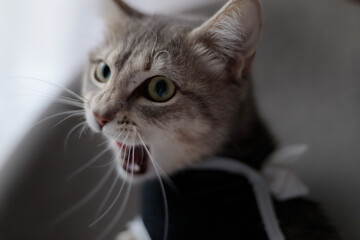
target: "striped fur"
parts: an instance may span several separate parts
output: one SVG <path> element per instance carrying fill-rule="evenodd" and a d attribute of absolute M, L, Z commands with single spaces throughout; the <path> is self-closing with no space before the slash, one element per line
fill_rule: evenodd
<path fill-rule="evenodd" d="M 115 139 L 123 128 L 118 127 L 125 117 L 137 127 L 156 160 L 166 173 L 170 174 L 214 154 L 226 151 L 226 155 L 232 154 L 236 157 L 241 156 L 244 161 L 254 162 L 257 166 L 260 160 L 256 159 L 259 152 L 269 153 L 273 147 L 273 141 L 258 116 L 253 102 L 250 81 L 243 76 L 242 71 L 247 63 L 247 58 L 254 53 L 261 32 L 260 9 L 258 2 L 237 0 L 230 2 L 211 19 L 207 21 L 168 16 L 148 16 L 137 12 L 133 13 L 128 5 L 124 10 L 122 3 L 118 12 L 119 18 L 110 17 L 106 20 L 108 26 L 104 43 L 91 53 L 89 66 L 84 78 L 83 94 L 90 101 L 86 109 L 89 124 L 96 130 L 92 112 L 97 112 L 103 115 L 116 114 L 116 119 L 104 127 L 103 132 L 107 137 Z M 165 76 L 173 81 L 178 87 L 176 94 L 168 103 L 152 103 L 143 97 L 140 90 L 146 80 L 157 75 Z M 96 63 L 101 60 L 106 61 L 112 70 L 113 76 L 107 84 L 97 84 L 93 79 Z M 260 144 L 242 144 L 253 136 L 260 128 L 261 132 L 254 141 L 260 141 L 266 150 L 253 149 Z M 150 170 L 145 177 L 155 177 L 155 172 Z M 119 5 L 119 1 L 114 2 Z"/>

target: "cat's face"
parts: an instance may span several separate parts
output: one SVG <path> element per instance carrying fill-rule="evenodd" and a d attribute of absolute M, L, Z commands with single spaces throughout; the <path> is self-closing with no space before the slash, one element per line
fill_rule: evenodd
<path fill-rule="evenodd" d="M 246 84 L 241 81 L 241 74 L 247 63 L 247 59 L 252 59 L 260 32 L 260 19 L 257 15 L 259 6 L 256 1 L 231 1 L 213 18 L 203 24 L 196 20 L 187 20 L 161 16 L 146 16 L 131 9 L 119 1 L 115 1 L 119 16 L 110 20 L 105 42 L 91 53 L 89 65 L 84 77 L 83 94 L 88 101 L 85 107 L 88 124 L 95 132 L 100 132 L 109 139 L 121 175 L 127 179 L 141 180 L 161 174 L 170 174 L 216 153 L 221 148 L 232 128 L 243 96 L 246 92 Z M 247 24 L 245 18 L 248 12 L 253 16 L 248 20 L 254 22 L 257 18 L 259 23 Z M 255 36 L 255 41 L 248 33 Z"/>

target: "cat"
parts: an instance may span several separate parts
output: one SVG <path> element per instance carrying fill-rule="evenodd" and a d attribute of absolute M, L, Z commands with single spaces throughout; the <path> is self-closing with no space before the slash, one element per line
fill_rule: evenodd
<path fill-rule="evenodd" d="M 186 168 L 193 166 L 213 156 L 227 157 L 238 160 L 256 170 L 260 170 L 266 160 L 276 148 L 276 141 L 259 114 L 254 97 L 250 70 L 261 35 L 262 25 L 261 6 L 257 0 L 230 0 L 213 16 L 208 20 L 175 16 L 147 15 L 132 8 L 120 0 L 112 0 L 111 4 L 106 6 L 105 17 L 107 25 L 104 42 L 90 54 L 90 60 L 84 75 L 82 94 L 87 101 L 85 107 L 88 125 L 96 132 L 103 134 L 109 141 L 115 155 L 118 171 L 125 181 L 138 182 L 149 182 L 158 176 L 175 176 Z M 296 199 L 285 202 L 275 202 L 275 207 L 286 239 L 296 240 L 305 239 L 339 239 L 338 235 L 328 222 L 317 205 L 309 200 Z M 119 239 L 136 239 L 134 233 L 129 230 L 121 235 Z M 248 236 L 233 236 L 233 239 L 264 239 Z M 207 237 L 201 238 L 189 236 L 185 239 L 211 239 Z"/>

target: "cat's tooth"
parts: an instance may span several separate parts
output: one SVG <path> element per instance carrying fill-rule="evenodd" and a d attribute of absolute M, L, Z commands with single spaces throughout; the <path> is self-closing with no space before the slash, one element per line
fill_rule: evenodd
<path fill-rule="evenodd" d="M 135 164 L 134 167 L 134 171 L 136 172 L 140 172 L 141 169 L 139 165 L 137 164 Z"/>
<path fill-rule="evenodd" d="M 131 164 L 129 167 L 129 171 L 136 173 L 140 172 L 141 169 L 139 165 L 135 163 L 136 164 Z"/>

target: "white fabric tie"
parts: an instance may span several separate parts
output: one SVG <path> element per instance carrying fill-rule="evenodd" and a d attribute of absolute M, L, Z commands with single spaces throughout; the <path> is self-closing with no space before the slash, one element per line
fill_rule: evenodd
<path fill-rule="evenodd" d="M 307 151 L 308 147 L 305 145 L 294 145 L 292 146 L 288 146 L 278 150 L 271 156 L 263 168 L 261 172 L 266 181 L 271 192 L 278 200 L 283 201 L 307 195 L 309 191 L 305 184 L 303 184 L 299 178 L 298 179 L 291 167 L 294 163 L 298 161 L 301 156 Z"/>
<path fill-rule="evenodd" d="M 242 175 L 247 178 L 253 189 L 260 213 L 265 226 L 265 230 L 268 236 L 269 240 L 285 240 L 285 238 L 278 223 L 271 198 L 270 193 L 272 193 L 277 199 L 282 201 L 307 195 L 309 189 L 299 180 L 291 169 L 291 165 L 297 161 L 307 150 L 307 146 L 303 145 L 295 145 L 282 148 L 274 153 L 271 156 L 262 169 L 261 173 L 259 173 L 250 167 L 238 160 L 226 158 L 218 157 L 211 158 L 191 168 L 197 170 L 219 170 L 231 173 Z M 130 227 L 140 240 L 151 240 L 149 235 L 141 218 L 138 218 L 130 224 Z"/>

